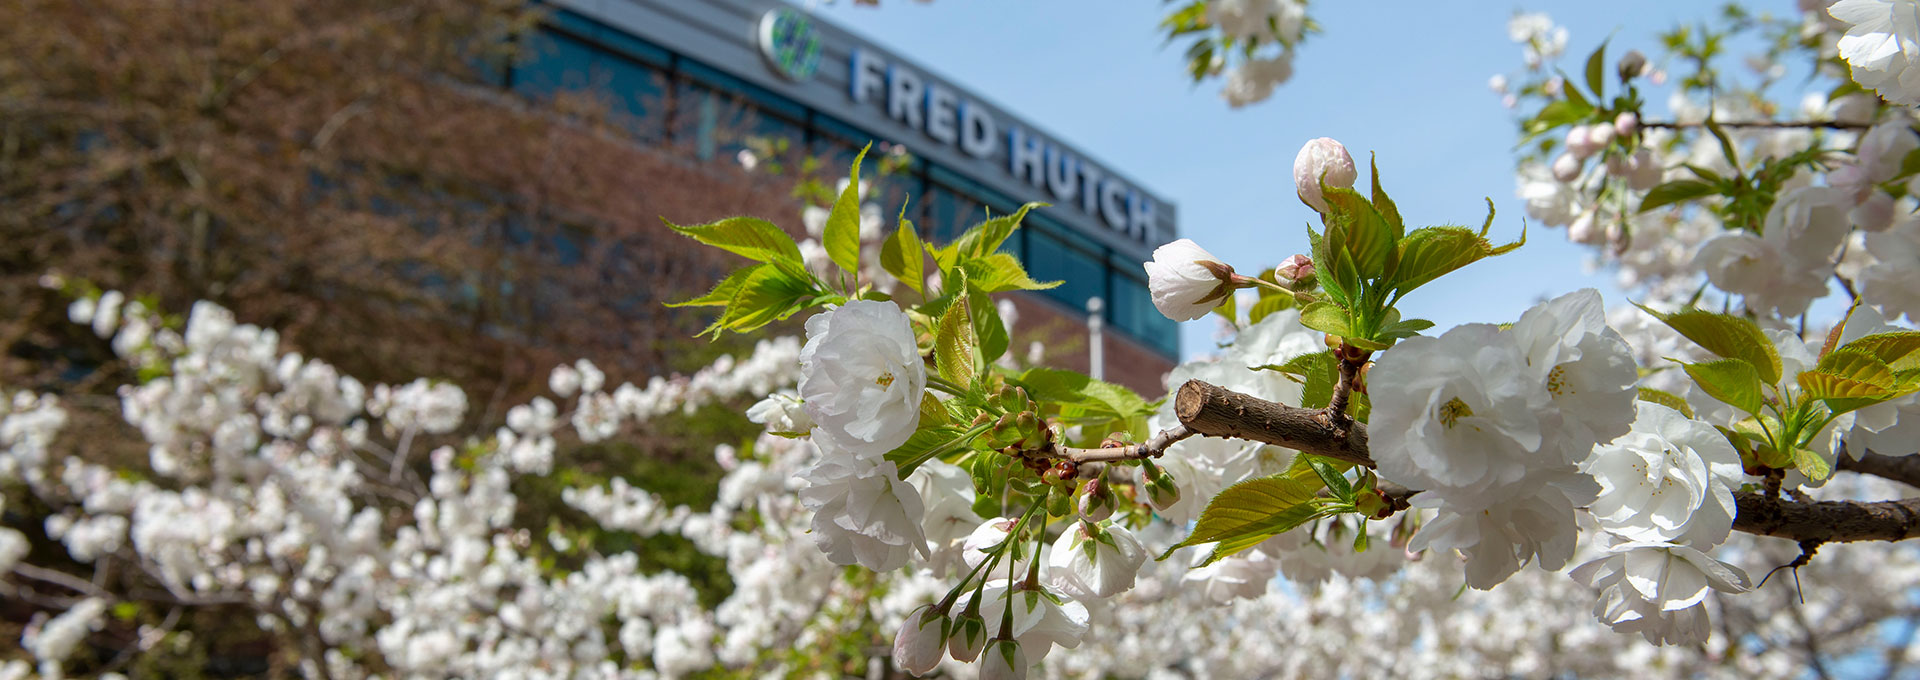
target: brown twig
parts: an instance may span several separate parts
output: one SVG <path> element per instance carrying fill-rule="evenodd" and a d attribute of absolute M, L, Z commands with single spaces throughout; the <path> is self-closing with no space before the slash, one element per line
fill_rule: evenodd
<path fill-rule="evenodd" d="M 1863 130 L 1872 127 L 1867 123 L 1856 123 L 1836 121 L 1714 121 L 1722 128 L 1823 129 L 1846 130 Z M 1689 123 L 1662 121 L 1640 122 L 1641 128 L 1684 129 L 1705 127 L 1705 123 Z"/>
<path fill-rule="evenodd" d="M 1845 453 L 1840 456 L 1836 466 L 1838 470 L 1847 471 L 1876 476 L 1920 488 L 1920 455 L 1892 456 L 1878 454 L 1868 450 L 1856 459 Z"/>
<path fill-rule="evenodd" d="M 1068 447 L 1059 447 L 1059 456 L 1078 464 L 1118 461 L 1160 456 L 1174 443 L 1196 434 L 1185 425 L 1177 425 L 1172 428 L 1159 432 L 1146 442 L 1132 445 L 1091 449 Z"/>

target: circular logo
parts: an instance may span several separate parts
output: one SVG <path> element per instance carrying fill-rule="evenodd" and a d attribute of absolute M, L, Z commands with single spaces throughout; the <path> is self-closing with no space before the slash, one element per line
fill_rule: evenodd
<path fill-rule="evenodd" d="M 810 19 L 804 14 L 791 8 L 782 7 L 770 10 L 760 19 L 758 35 L 761 51 L 775 71 L 787 79 L 798 81 L 812 77 L 819 67 L 823 50 L 822 41 Z"/>

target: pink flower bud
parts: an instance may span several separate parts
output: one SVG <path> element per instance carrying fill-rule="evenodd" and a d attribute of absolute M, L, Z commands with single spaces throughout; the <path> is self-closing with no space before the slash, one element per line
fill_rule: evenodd
<path fill-rule="evenodd" d="M 1579 175 L 1582 167 L 1581 160 L 1571 153 L 1563 153 L 1552 162 L 1551 169 L 1553 176 L 1559 181 L 1564 183 L 1574 181 Z"/>
<path fill-rule="evenodd" d="M 1293 170 L 1293 176 L 1298 194 L 1302 201 L 1319 212 L 1324 212 L 1328 209 L 1321 192 L 1321 186 L 1351 189 L 1359 176 L 1353 159 L 1345 147 L 1335 140 L 1323 137 L 1311 140 L 1303 146 L 1296 158 Z"/>
<path fill-rule="evenodd" d="M 1592 152 L 1597 153 L 1604 150 L 1613 140 L 1615 132 L 1614 126 L 1603 123 L 1590 125 L 1588 135 L 1589 141 L 1592 145 Z"/>
<path fill-rule="evenodd" d="M 1615 133 L 1620 137 L 1624 138 L 1632 136 L 1637 130 L 1639 121 L 1637 115 L 1633 112 L 1623 112 L 1616 117 L 1613 126 Z"/>
<path fill-rule="evenodd" d="M 1279 278 L 1289 281 L 1298 281 L 1313 276 L 1315 271 L 1313 263 L 1308 256 L 1301 254 L 1294 254 L 1282 261 L 1276 268 L 1276 274 Z"/>
<path fill-rule="evenodd" d="M 1594 147 L 1590 137 L 1590 129 L 1585 126 L 1574 126 L 1568 130 L 1564 140 L 1566 151 L 1578 159 L 1583 159 L 1593 153 Z"/>
<path fill-rule="evenodd" d="M 946 618 L 931 605 L 923 605 L 907 616 L 896 637 L 893 652 L 893 659 L 896 666 L 916 676 L 925 675 L 938 665 L 945 651 L 946 643 Z"/>

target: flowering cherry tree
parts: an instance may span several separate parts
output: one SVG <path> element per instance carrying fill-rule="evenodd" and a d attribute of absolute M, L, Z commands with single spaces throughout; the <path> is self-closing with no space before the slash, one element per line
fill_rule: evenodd
<path fill-rule="evenodd" d="M 1870 652 L 1896 674 L 1913 636 L 1920 555 L 1904 542 L 1920 531 L 1920 430 L 1920 334 L 1913 330 L 1919 155 L 1903 61 L 1917 37 L 1913 3 L 1845 0 L 1786 19 L 1737 19 L 1729 29 L 1780 37 L 1773 59 L 1808 58 L 1835 85 L 1789 117 L 1710 69 L 1713 35 L 1672 35 L 1669 56 L 1590 54 L 1578 84 L 1549 69 L 1573 38 L 1542 14 L 1513 19 L 1525 71 L 1494 81 L 1521 117 L 1520 195 L 1531 218 L 1593 247 L 1640 302 L 1610 309 L 1593 289 L 1546 299 L 1509 322 L 1438 329 L 1401 303 L 1409 291 L 1525 244 L 1489 211 L 1479 228 L 1407 225 L 1374 166 L 1363 179 L 1352 154 L 1331 138 L 1306 141 L 1293 167 L 1293 189 L 1319 217 L 1310 248 L 1254 275 L 1239 273 L 1190 239 L 1162 245 L 1145 264 L 1155 307 L 1177 321 L 1217 315 L 1235 335 L 1217 356 L 1177 366 L 1157 397 L 1009 356 L 1014 322 L 993 295 L 1046 288 L 1000 247 L 1036 205 L 986 219 L 948 244 L 927 244 L 904 218 L 886 235 L 880 207 L 864 200 L 860 156 L 828 206 L 809 210 L 804 242 L 768 221 L 741 216 L 673 230 L 742 259 L 709 293 L 677 304 L 713 311 L 709 334 L 753 334 L 804 317 L 804 337 L 770 337 L 691 375 L 619 383 L 588 360 L 553 368 L 543 395 L 504 409 L 503 426 L 476 427 L 471 395 L 451 383 L 367 384 L 204 301 L 179 318 L 151 303 L 50 275 L 44 283 L 73 298 L 68 316 L 108 342 L 130 371 L 112 406 L 142 444 L 134 463 L 88 454 L 66 399 L 25 389 L 0 402 L 0 569 L 8 597 L 35 612 L 0 676 L 130 673 L 189 638 L 191 611 L 239 612 L 275 643 L 275 660 L 308 677 L 692 677 L 968 675 L 983 677 L 1448 677 L 1506 675 L 1777 677 Z M 590 476 L 563 453 L 621 437 L 634 425 L 714 403 L 738 403 L 763 433 L 713 449 L 724 475 L 708 508 L 670 504 L 650 488 L 663 480 Z M 1306 26 L 1291 4 L 1217 1 L 1178 10 L 1238 49 L 1258 27 Z M 730 590 L 706 594 L 682 571 L 644 567 L 636 540 L 672 536 L 725 566 Z M 565 516 L 527 518 L 517 512 L 541 483 L 554 487 Z M 1778 567 L 1812 576 L 1802 588 L 1761 583 Z M 1664 113 L 1646 105 L 1647 90 L 1680 79 Z M 1845 294 L 1826 329 L 1815 308 Z"/>

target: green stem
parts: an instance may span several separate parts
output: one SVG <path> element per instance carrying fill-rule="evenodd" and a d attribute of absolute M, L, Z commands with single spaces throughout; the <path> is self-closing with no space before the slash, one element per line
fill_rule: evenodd
<path fill-rule="evenodd" d="M 941 390 L 955 396 L 963 396 L 967 394 L 967 390 L 939 376 L 929 374 L 927 377 L 927 386 Z"/>

